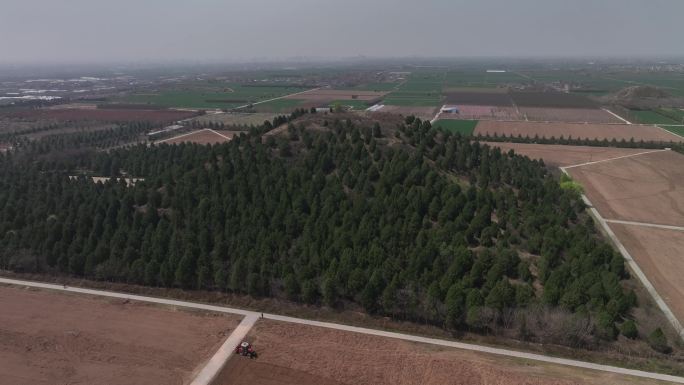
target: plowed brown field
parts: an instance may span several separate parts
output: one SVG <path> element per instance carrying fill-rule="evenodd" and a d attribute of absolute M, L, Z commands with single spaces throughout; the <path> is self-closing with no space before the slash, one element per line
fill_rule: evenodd
<path fill-rule="evenodd" d="M 234 131 L 217 131 L 209 129 L 204 129 L 187 134 L 183 134 L 175 137 L 160 141 L 160 143 L 175 144 L 185 143 L 183 142 L 202 144 L 201 145 L 222 143 L 231 140 L 235 133 Z"/>
<path fill-rule="evenodd" d="M 234 356 L 214 385 L 285 384 L 289 385 L 304 384 L 355 385 L 359 384 L 392 385 L 503 385 L 523 384 L 552 385 L 589 384 L 594 385 L 655 384 L 659 382 L 629 377 L 575 369 L 554 365 L 413 343 L 376 336 L 362 335 L 349 332 L 260 319 L 249 335 L 260 355 L 255 363 L 246 358 Z"/>
<path fill-rule="evenodd" d="M 604 162 L 568 169 L 573 178 L 582 184 L 586 195 L 604 218 L 684 227 L 684 155 L 671 151 L 661 151 L 652 153 Z"/>
<path fill-rule="evenodd" d="M 238 323 L 239 317 L 187 312 L 137 303 L 88 297 L 13 287 L 0 286 L 0 385 L 70 384 L 184 384 L 217 349 Z"/>
<path fill-rule="evenodd" d="M 584 146 L 552 145 L 500 142 L 481 142 L 500 149 L 505 152 L 512 150 L 518 154 L 526 156 L 532 159 L 542 159 L 546 165 L 560 167 L 580 164 L 583 163 L 609 159 L 643 152 L 649 150 L 626 148 L 598 147 Z"/>
<path fill-rule="evenodd" d="M 37 119 L 41 119 L 61 121 L 77 121 L 86 120 L 90 121 L 121 122 L 142 121 L 156 123 L 168 123 L 188 118 L 198 114 L 190 111 L 162 110 L 122 109 L 84 109 L 66 108 L 64 109 L 45 109 L 14 112 L 5 115 L 12 118 Z"/>
<path fill-rule="evenodd" d="M 658 293 L 668 305 L 676 317 L 680 320 L 684 320 L 684 231 L 611 223 L 610 227 L 615 233 L 653 285 Z"/>

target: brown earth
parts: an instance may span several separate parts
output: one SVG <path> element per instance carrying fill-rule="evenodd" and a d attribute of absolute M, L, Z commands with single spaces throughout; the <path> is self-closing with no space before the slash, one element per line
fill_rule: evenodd
<path fill-rule="evenodd" d="M 409 116 L 413 115 L 423 120 L 432 120 L 440 108 L 434 107 L 405 106 L 386 105 L 377 113 L 389 113 L 398 114 L 402 116 Z"/>
<path fill-rule="evenodd" d="M 239 321 L 239 317 L 204 313 L 192 313 L 174 309 L 118 300 L 111 300 L 7 286 L 1 286 L 0 292 L 0 384 L 14 385 L 59 384 L 180 384 L 188 382 L 196 370 L 215 352 Z"/>
<path fill-rule="evenodd" d="M 610 223 L 610 227 L 615 233 L 653 285 L 658 293 L 668 305 L 672 311 L 679 320 L 684 320 L 684 231 L 680 231 L 648 227 Z"/>
<path fill-rule="evenodd" d="M 671 151 L 662 151 L 568 169 L 573 178 L 582 184 L 588 198 L 604 218 L 640 222 L 679 226 L 684 226 L 684 159 L 684 155 Z"/>
<path fill-rule="evenodd" d="M 519 107 L 520 113 L 529 120 L 534 121 L 568 122 L 573 123 L 615 123 L 619 124 L 624 122 L 611 114 L 601 109 L 577 108 L 560 108 L 538 107 Z"/>
<path fill-rule="evenodd" d="M 350 90 L 343 90 L 321 89 L 316 90 L 312 90 L 302 93 L 285 97 L 287 99 L 294 99 L 303 100 L 307 102 L 323 102 L 337 100 L 356 100 L 369 101 L 377 99 L 388 93 L 386 92 Z"/>
<path fill-rule="evenodd" d="M 604 160 L 643 152 L 650 150 L 627 148 L 599 147 L 583 146 L 551 145 L 520 143 L 498 142 L 480 142 L 490 146 L 499 148 L 505 152 L 512 150 L 518 154 L 526 156 L 532 159 L 542 159 L 547 166 L 560 167 L 580 164 L 583 163 Z"/>
<path fill-rule="evenodd" d="M 521 92 L 512 92 L 510 94 L 515 104 L 519 107 L 545 107 L 568 108 L 598 108 L 595 102 L 582 95 L 557 92 L 537 92 L 523 91 Z"/>
<path fill-rule="evenodd" d="M 169 123 L 191 117 L 198 114 L 191 111 L 161 110 L 125 109 L 84 109 L 66 108 L 64 109 L 50 109 L 28 110 L 9 113 L 4 115 L 11 118 L 38 119 L 61 121 L 76 121 L 83 120 L 113 122 L 121 122 L 144 121 L 155 123 Z"/>
<path fill-rule="evenodd" d="M 657 127 L 649 125 L 603 124 L 524 122 L 502 121 L 480 121 L 474 131 L 474 135 L 494 135 L 510 137 L 511 136 L 518 137 L 519 136 L 532 138 L 536 136 L 549 139 L 553 137 L 558 139 L 562 136 L 566 139 L 570 137 L 575 139 L 624 140 L 628 141 L 632 138 L 636 141 L 681 142 L 682 138 Z"/>
<path fill-rule="evenodd" d="M 222 143 L 226 142 L 232 139 L 236 133 L 235 131 L 204 129 L 187 134 L 183 134 L 175 137 L 160 141 L 159 143 L 173 144 L 188 143 L 195 143 L 204 145 Z"/>
<path fill-rule="evenodd" d="M 488 385 L 537 384 L 541 385 L 600 384 L 655 384 L 659 382 L 510 358 L 414 343 L 399 340 L 303 325 L 292 324 L 260 319 L 251 332 L 249 337 L 260 355 L 255 364 L 241 357 L 233 357 L 215 385 L 270 384 L 336 384 L 410 385 L 414 384 L 433 385 L 459 384 L 466 385 Z"/>

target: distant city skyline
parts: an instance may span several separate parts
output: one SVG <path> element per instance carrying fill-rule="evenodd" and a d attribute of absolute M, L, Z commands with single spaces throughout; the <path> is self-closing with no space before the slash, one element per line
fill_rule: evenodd
<path fill-rule="evenodd" d="M 282 0 L 199 0 L 195 1 L 163 0 L 134 1 L 68 0 L 61 2 L 42 0 L 5 0 L 0 15 L 0 64 L 144 62 L 244 62 L 264 60 L 290 60 L 294 58 L 323 59 L 363 57 L 613 57 L 684 56 L 684 23 L 680 20 L 684 12 L 684 2 L 676 0 L 601 0 L 521 0 L 517 1 L 487 0 L 473 2 L 451 0 L 405 1 L 378 0 L 372 1 Z"/>

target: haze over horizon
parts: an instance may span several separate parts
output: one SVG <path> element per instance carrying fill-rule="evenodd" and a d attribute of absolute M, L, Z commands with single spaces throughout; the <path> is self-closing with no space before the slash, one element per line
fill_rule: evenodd
<path fill-rule="evenodd" d="M 241 62 L 255 60 L 274 60 L 298 57 L 316 58 L 373 57 L 476 57 L 675 56 L 684 55 L 682 15 L 684 11 L 684 2 L 673 0 L 606 0 L 600 1 L 522 0 L 518 1 L 488 0 L 473 2 L 454 0 L 408 1 L 378 0 L 374 1 L 258 0 L 199 0 L 192 3 L 178 0 L 118 1 L 68 0 L 64 2 L 41 0 L 5 0 L 0 18 L 0 64 L 24 63 L 29 64 L 91 62 L 89 63 L 173 61 Z"/>

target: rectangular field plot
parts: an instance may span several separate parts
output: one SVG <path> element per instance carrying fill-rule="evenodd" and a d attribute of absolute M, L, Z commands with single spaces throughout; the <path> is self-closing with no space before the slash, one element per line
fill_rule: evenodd
<path fill-rule="evenodd" d="M 494 120 L 521 120 L 522 118 L 514 107 L 506 107 L 486 105 L 445 105 L 447 109 L 451 107 L 455 108 L 459 111 L 456 113 L 451 113 L 445 112 L 441 114 L 440 118 L 447 119 Z"/>
<path fill-rule="evenodd" d="M 563 108 L 541 107 L 520 107 L 519 110 L 526 120 L 535 121 L 541 121 L 577 123 L 623 123 L 623 121 L 613 115 L 602 109 L 576 108 Z"/>
<path fill-rule="evenodd" d="M 647 110 L 630 110 L 630 117 L 635 120 L 639 123 L 646 124 L 681 124 L 681 122 L 659 113 L 655 111 Z"/>
<path fill-rule="evenodd" d="M 473 132 L 478 123 L 478 120 L 461 120 L 441 119 L 434 122 L 433 126 L 440 129 L 454 133 L 459 133 L 466 136 L 470 136 Z"/>
<path fill-rule="evenodd" d="M 463 105 L 479 105 L 502 106 L 512 106 L 513 104 L 510 95 L 506 93 L 486 92 L 444 92 L 446 104 Z"/>
<path fill-rule="evenodd" d="M 607 219 L 611 219 L 677 226 L 684 226 L 684 159 L 684 155 L 671 151 L 660 151 L 646 154 L 568 169 L 573 178 L 583 185 L 588 198 L 602 215 Z"/>
<path fill-rule="evenodd" d="M 510 94 L 515 104 L 519 107 L 544 107 L 567 108 L 597 108 L 596 103 L 581 95 L 556 92 L 514 92 Z"/>
<path fill-rule="evenodd" d="M 481 120 L 474 131 L 474 135 L 508 137 L 548 138 L 564 138 L 610 140 L 615 139 L 619 141 L 623 140 L 628 141 L 632 139 L 637 142 L 641 140 L 659 142 L 677 142 L 684 141 L 684 139 L 657 127 L 648 125 L 639 125 L 567 123 L 524 122 L 502 121 L 493 121 Z"/>
<path fill-rule="evenodd" d="M 240 321 L 237 316 L 185 312 L 170 308 L 112 299 L 105 299 L 3 286 L 0 290 L 0 377 L 0 383 L 13 385 L 64 384 L 116 385 L 121 384 L 188 384 L 195 370 L 199 369 L 215 352 Z"/>
<path fill-rule="evenodd" d="M 306 88 L 291 86 L 268 86 L 226 83 L 220 86 L 213 86 L 209 88 L 201 88 L 196 85 L 189 86 L 185 89 L 176 89 L 166 90 L 154 93 L 140 94 L 135 94 L 125 97 L 122 101 L 130 103 L 146 104 L 154 106 L 172 107 L 229 109 L 302 91 Z"/>
<path fill-rule="evenodd" d="M 610 223 L 609 226 L 617 236 L 660 295 L 674 314 L 680 321 L 684 319 L 684 258 L 682 258 L 682 250 L 684 250 L 684 231 L 680 231 L 648 227 Z"/>

